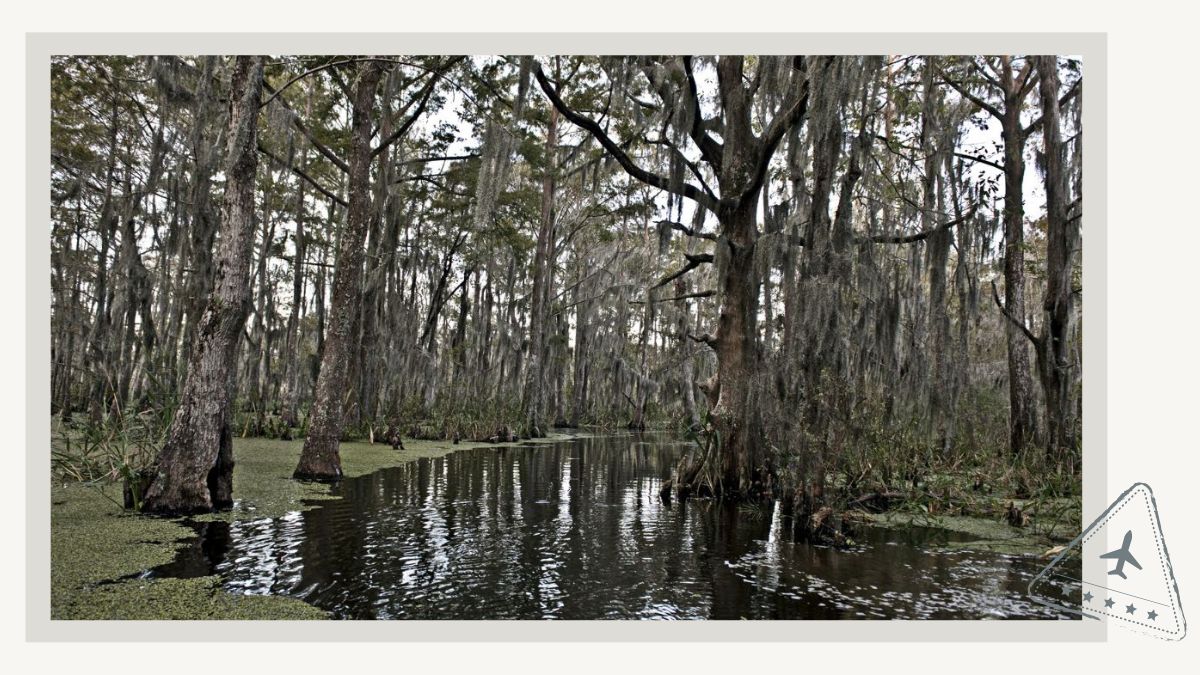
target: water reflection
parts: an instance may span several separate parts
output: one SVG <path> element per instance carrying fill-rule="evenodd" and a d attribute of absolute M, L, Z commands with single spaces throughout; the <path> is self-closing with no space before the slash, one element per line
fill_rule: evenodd
<path fill-rule="evenodd" d="M 230 592 L 297 596 L 342 618 L 497 619 L 698 618 L 1070 618 L 1027 600 L 1023 591 L 1040 566 L 1036 560 L 990 554 L 931 550 L 945 534 L 935 530 L 865 531 L 859 547 L 847 552 L 793 542 L 780 514 L 771 508 L 725 507 L 700 500 L 662 504 L 656 497 L 684 445 L 664 438 L 627 436 L 583 439 L 534 447 L 466 450 L 344 481 L 334 490 L 345 499 L 320 502 L 320 507 L 275 519 L 207 524 L 196 543 L 155 574 L 177 577 L 218 572 Z"/>

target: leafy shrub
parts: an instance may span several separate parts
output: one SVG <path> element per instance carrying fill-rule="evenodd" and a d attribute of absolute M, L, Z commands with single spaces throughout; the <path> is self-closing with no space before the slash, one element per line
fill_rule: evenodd
<path fill-rule="evenodd" d="M 95 423 L 89 421 L 79 424 L 68 422 L 58 425 L 57 432 L 52 439 L 51 458 L 52 474 L 60 480 L 80 482 L 103 488 L 105 484 L 119 481 L 131 490 L 124 501 L 134 508 L 140 506 L 142 489 L 160 448 L 164 444 L 175 407 L 173 403 L 153 407 L 122 410 Z"/>

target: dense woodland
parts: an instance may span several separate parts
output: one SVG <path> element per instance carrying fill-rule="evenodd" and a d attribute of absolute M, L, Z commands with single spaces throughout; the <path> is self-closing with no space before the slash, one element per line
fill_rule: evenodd
<path fill-rule="evenodd" d="M 148 433 L 144 455 L 119 467 L 143 511 L 200 512 L 231 504 L 232 437 L 262 435 L 304 440 L 297 478 L 336 479 L 341 439 L 400 443 L 405 436 L 495 440 L 542 435 L 555 426 L 685 430 L 696 443 L 665 493 L 744 499 L 778 496 L 805 515 L 845 497 L 984 462 L 1062 476 L 1078 489 L 1081 420 L 1081 63 L 1055 56 L 891 56 L 591 56 L 59 57 L 52 62 L 52 404 L 57 426 L 80 433 Z"/>

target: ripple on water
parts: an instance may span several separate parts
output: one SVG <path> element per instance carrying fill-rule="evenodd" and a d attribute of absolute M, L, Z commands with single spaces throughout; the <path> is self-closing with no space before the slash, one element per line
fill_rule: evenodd
<path fill-rule="evenodd" d="M 152 571 L 161 577 L 218 573 L 229 592 L 299 597 L 342 618 L 498 619 L 706 619 L 1065 618 L 1065 614 L 1029 601 L 1023 592 L 1041 564 L 1025 557 L 938 549 L 948 535 L 936 530 L 866 531 L 855 548 L 842 550 L 793 542 L 772 509 L 752 513 L 703 501 L 664 504 L 653 497 L 687 444 L 648 435 L 639 443 L 627 437 L 579 439 L 535 448 L 469 449 L 342 481 L 333 491 L 343 499 L 319 501 L 314 508 L 273 519 L 203 524 L 197 544 L 183 549 L 175 562 Z"/>

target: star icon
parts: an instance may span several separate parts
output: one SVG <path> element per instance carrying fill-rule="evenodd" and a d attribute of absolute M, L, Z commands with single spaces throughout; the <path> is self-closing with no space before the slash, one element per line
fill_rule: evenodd
<path fill-rule="evenodd" d="M 1136 607 L 1132 604 L 1130 604 L 1126 606 L 1126 610 L 1127 614 L 1132 614 L 1136 611 Z"/>
<path fill-rule="evenodd" d="M 1107 598 L 1104 603 L 1106 608 L 1110 608 L 1114 606 L 1114 600 L 1111 598 Z"/>
<path fill-rule="evenodd" d="M 1094 596 L 1093 595 L 1090 591 L 1087 591 L 1083 596 L 1083 600 L 1086 602 L 1090 603 Z"/>
<path fill-rule="evenodd" d="M 1147 615 L 1148 619 L 1152 621 L 1156 620 L 1157 616 L 1157 612 L 1154 610 L 1150 610 Z"/>

